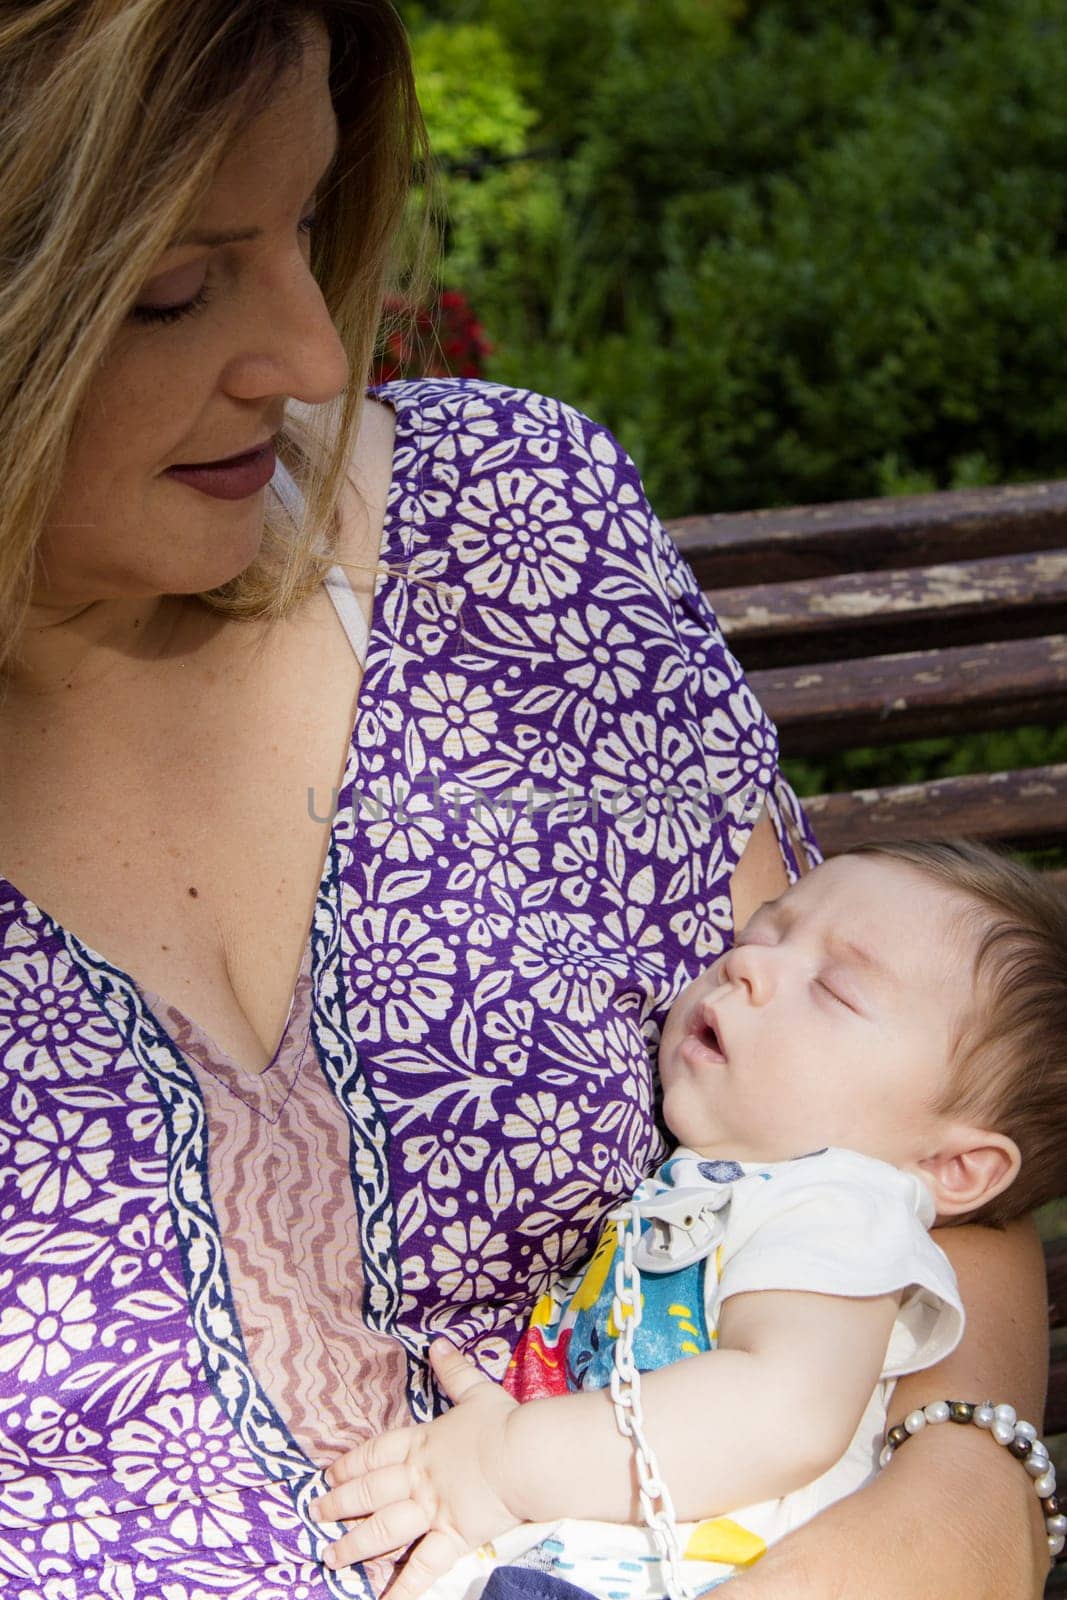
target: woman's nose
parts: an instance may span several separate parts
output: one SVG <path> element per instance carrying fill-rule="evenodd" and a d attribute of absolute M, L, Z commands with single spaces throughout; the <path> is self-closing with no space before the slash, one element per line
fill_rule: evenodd
<path fill-rule="evenodd" d="M 225 384 L 233 396 L 243 399 L 260 399 L 279 394 L 309 404 L 323 404 L 335 398 L 346 386 L 350 373 L 347 355 L 318 285 L 303 257 L 287 270 L 278 272 L 262 289 L 250 334 L 246 332 L 243 351 L 232 360 Z"/>

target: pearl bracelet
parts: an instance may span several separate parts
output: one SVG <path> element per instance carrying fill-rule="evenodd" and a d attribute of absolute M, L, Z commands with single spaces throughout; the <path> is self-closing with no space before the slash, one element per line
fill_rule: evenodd
<path fill-rule="evenodd" d="M 1009 1404 L 980 1403 L 941 1400 L 933 1402 L 908 1414 L 903 1423 L 894 1425 L 887 1431 L 885 1445 L 879 1457 L 880 1467 L 886 1467 L 901 1444 L 928 1425 L 951 1421 L 958 1424 L 973 1424 L 990 1432 L 995 1441 L 1017 1458 L 1032 1478 L 1044 1513 L 1051 1562 L 1055 1562 L 1067 1543 L 1067 1518 L 1056 1495 L 1056 1473 L 1047 1448 L 1032 1424 L 1017 1419 L 1016 1410 Z"/>

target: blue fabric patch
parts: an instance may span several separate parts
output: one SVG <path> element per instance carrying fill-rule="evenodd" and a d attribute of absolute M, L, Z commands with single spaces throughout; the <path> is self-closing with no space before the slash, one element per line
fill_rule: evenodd
<path fill-rule="evenodd" d="M 651 1371 L 712 1348 L 705 1316 L 706 1258 L 671 1273 L 641 1275 L 642 1318 L 634 1337 L 633 1358 L 640 1372 Z M 571 1390 L 608 1388 L 614 1367 L 615 1339 L 609 1330 L 614 1290 L 614 1268 L 608 1274 L 595 1303 L 578 1311 L 571 1331 L 566 1360 L 568 1386 Z M 621 1249 L 616 1251 L 616 1262 L 621 1259 Z"/>
<path fill-rule="evenodd" d="M 712 1182 L 719 1183 L 733 1182 L 743 1177 L 744 1173 L 741 1165 L 736 1162 L 724 1160 L 701 1160 L 698 1169 L 701 1176 Z"/>
<path fill-rule="evenodd" d="M 483 1600 L 592 1600 L 589 1592 L 563 1579 L 531 1569 L 503 1565 L 492 1572 L 483 1591 Z"/>

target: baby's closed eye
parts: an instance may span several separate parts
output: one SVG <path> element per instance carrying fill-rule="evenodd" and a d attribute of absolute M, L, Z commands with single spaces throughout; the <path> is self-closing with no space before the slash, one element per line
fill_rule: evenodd
<path fill-rule="evenodd" d="M 819 977 L 816 981 L 818 987 L 823 991 L 835 1002 L 856 1014 L 860 1014 L 858 1006 L 850 996 L 841 987 L 835 980 L 829 980 Z"/>

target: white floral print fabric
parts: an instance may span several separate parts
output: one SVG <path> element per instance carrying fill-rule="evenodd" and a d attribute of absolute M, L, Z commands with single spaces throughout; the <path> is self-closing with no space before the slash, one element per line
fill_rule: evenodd
<path fill-rule="evenodd" d="M 662 1158 L 649 1053 L 672 995 L 730 939 L 729 878 L 764 802 L 804 822 L 778 773 L 774 730 L 751 695 L 692 576 L 649 509 L 633 464 L 605 430 L 557 401 L 475 381 L 389 384 L 378 393 L 397 413 L 394 473 L 368 658 L 311 933 L 314 1041 L 321 1069 L 347 1120 L 369 1325 L 396 1338 L 409 1354 L 408 1404 L 416 1417 L 434 1408 L 420 1357 L 431 1334 L 446 1331 L 499 1377 L 538 1293 L 589 1246 L 601 1215 Z M 310 1600 L 371 1593 L 364 1572 L 326 1573 L 306 1504 L 320 1480 L 248 1363 L 207 1176 L 208 1131 L 195 1076 L 131 979 L 0 878 L 0 1592 L 27 1600 Z"/>

